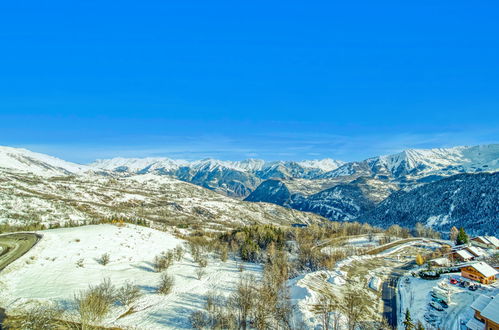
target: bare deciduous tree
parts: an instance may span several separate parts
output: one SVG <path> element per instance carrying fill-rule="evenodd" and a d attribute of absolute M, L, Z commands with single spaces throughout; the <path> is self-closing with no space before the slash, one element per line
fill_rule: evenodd
<path fill-rule="evenodd" d="M 354 330 L 361 320 L 367 311 L 367 307 L 368 297 L 366 297 L 366 293 L 360 289 L 355 289 L 350 284 L 344 294 L 344 297 L 342 307 L 344 313 L 347 318 L 348 322 L 348 330 Z"/>
<path fill-rule="evenodd" d="M 165 294 L 165 295 L 170 293 L 172 289 L 174 284 L 174 280 L 173 276 L 169 275 L 166 272 L 161 275 L 161 276 L 159 285 L 157 289 L 157 292 L 161 294 Z"/>

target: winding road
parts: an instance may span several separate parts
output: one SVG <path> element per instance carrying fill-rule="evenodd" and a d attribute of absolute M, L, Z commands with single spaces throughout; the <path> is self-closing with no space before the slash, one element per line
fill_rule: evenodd
<path fill-rule="evenodd" d="M 406 264 L 393 270 L 388 279 L 383 283 L 382 290 L 382 298 L 384 305 L 383 311 L 383 315 L 388 322 L 392 329 L 397 329 L 397 322 L 398 318 L 397 313 L 398 309 L 397 300 L 397 286 L 401 276 L 403 276 L 405 272 L 415 267 L 415 262 L 410 262 Z"/>
<path fill-rule="evenodd" d="M 0 272 L 6 267 L 13 262 L 30 250 L 40 239 L 41 235 L 36 234 L 32 233 L 15 233 L 13 234 L 8 234 L 0 235 Z M 2 329 L 2 323 L 5 317 L 5 310 L 0 307 L 0 330 Z"/>

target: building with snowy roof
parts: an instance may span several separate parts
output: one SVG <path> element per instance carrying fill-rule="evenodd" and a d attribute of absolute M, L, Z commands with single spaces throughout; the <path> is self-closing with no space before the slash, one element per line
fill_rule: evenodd
<path fill-rule="evenodd" d="M 478 258 L 482 257 L 486 255 L 485 251 L 480 248 L 481 247 L 473 246 L 468 246 L 464 249 L 471 254 L 476 258 Z"/>
<path fill-rule="evenodd" d="M 461 268 L 461 276 L 462 276 L 471 280 L 479 282 L 483 284 L 490 284 L 496 281 L 495 276 L 499 273 L 496 269 L 484 262 L 478 262 L 466 265 Z"/>
<path fill-rule="evenodd" d="M 479 245 L 490 248 L 499 249 L 499 239 L 498 239 L 494 236 L 478 236 L 471 239 L 472 244 L 473 243 L 478 243 L 478 245 Z"/>
<path fill-rule="evenodd" d="M 474 311 L 474 317 L 469 320 L 466 325 L 468 329 L 475 330 L 499 330 L 499 294 L 493 296 L 489 296 L 482 294 L 472 303 L 471 307 Z"/>
<path fill-rule="evenodd" d="M 446 267 L 451 265 L 449 264 L 451 264 L 449 259 L 445 257 L 441 257 L 435 259 L 429 260 L 429 263 L 433 266 L 442 267 Z"/>
<path fill-rule="evenodd" d="M 473 259 L 474 257 L 473 255 L 466 250 L 464 249 L 460 250 L 457 250 L 452 253 L 452 257 L 456 260 L 461 261 L 469 261 Z"/>

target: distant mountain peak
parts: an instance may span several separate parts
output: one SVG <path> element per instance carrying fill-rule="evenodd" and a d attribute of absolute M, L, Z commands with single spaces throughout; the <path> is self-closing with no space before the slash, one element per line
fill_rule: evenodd
<path fill-rule="evenodd" d="M 42 176 L 49 176 L 75 174 L 80 174 L 91 170 L 90 167 L 69 162 L 45 154 L 33 152 L 29 150 L 21 148 L 15 148 L 4 146 L 0 146 L 0 168 L 30 173 Z"/>

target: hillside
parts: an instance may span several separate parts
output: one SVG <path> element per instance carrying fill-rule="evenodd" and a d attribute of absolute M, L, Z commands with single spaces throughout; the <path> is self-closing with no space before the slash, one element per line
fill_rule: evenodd
<path fill-rule="evenodd" d="M 468 231 L 483 234 L 499 235 L 499 229 L 497 225 L 499 221 L 499 172 L 494 173 L 466 174 L 457 175 L 418 187 L 408 191 L 400 191 L 395 193 L 381 203 L 375 208 L 358 217 L 358 220 L 378 226 L 385 227 L 395 224 L 406 227 L 412 227 L 418 222 L 438 230 L 447 231 L 453 226 L 466 228 Z"/>
<path fill-rule="evenodd" d="M 323 221 L 319 216 L 288 209 L 273 204 L 244 202 L 224 196 L 198 186 L 167 177 L 150 174 L 125 177 L 94 175 L 44 177 L 25 173 L 14 173 L 4 170 L 0 172 L 0 222 L 27 224 L 37 222 L 47 224 L 100 219 L 114 216 L 145 219 L 167 224 L 210 227 L 216 228 L 239 224 L 262 223 L 310 223 Z"/>
<path fill-rule="evenodd" d="M 39 153 L 37 153 L 24 149 L 0 146 L 0 169 L 23 173 L 30 173 L 42 176 L 53 176 L 60 175 L 79 174 L 93 170 L 89 167 L 65 161 L 58 158 Z"/>
<path fill-rule="evenodd" d="M 276 180 L 274 179 L 265 181 L 252 193 L 245 200 L 245 201 L 274 203 L 299 210 L 316 213 L 325 217 L 331 220 L 344 221 L 351 220 L 368 211 L 374 208 L 375 205 L 387 197 L 399 187 L 392 183 L 370 178 L 360 178 L 344 184 L 340 181 L 331 187 L 311 194 L 306 194 L 302 192 L 303 186 L 289 183 L 294 181 Z"/>
<path fill-rule="evenodd" d="M 176 259 L 167 271 L 173 276 L 174 286 L 172 292 L 166 296 L 156 292 L 161 279 L 161 272 L 154 271 L 154 258 L 162 252 L 171 251 L 177 247 L 188 248 L 187 242 L 175 237 L 170 233 L 128 224 L 123 226 L 105 225 L 88 226 L 47 230 L 37 232 L 43 237 L 37 245 L 25 255 L 0 273 L 0 301 L 9 313 L 39 303 L 58 303 L 65 308 L 63 319 L 78 319 L 73 301 L 76 293 L 91 286 L 97 286 L 107 278 L 117 289 L 128 283 L 138 286 L 140 295 L 130 307 L 115 303 L 101 322 L 102 326 L 126 329 L 192 329 L 189 318 L 192 312 L 203 308 L 207 295 L 213 290 L 229 296 L 237 285 L 240 275 L 238 267 L 244 266 L 246 274 L 258 277 L 260 273 L 260 266 L 230 259 L 225 262 L 210 256 L 203 278 L 198 280 L 196 273 L 198 267 L 191 254 L 186 251 L 180 261 Z M 103 253 L 108 253 L 110 257 L 109 264 L 103 265 L 98 262 Z"/>

